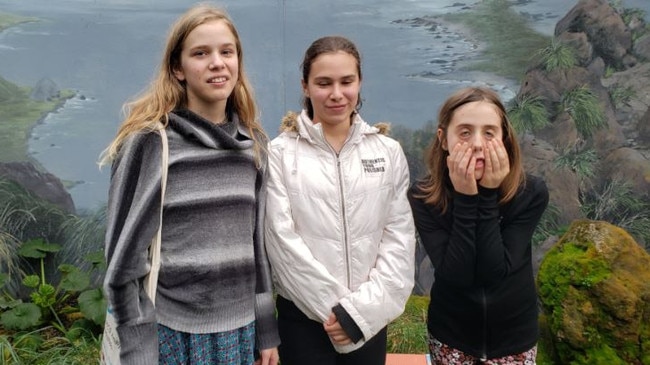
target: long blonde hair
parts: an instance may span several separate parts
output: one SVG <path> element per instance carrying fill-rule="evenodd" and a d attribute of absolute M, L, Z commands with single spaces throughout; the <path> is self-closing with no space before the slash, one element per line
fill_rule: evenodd
<path fill-rule="evenodd" d="M 449 172 L 446 160 L 449 152 L 443 149 L 444 142 L 447 137 L 447 130 L 456 110 L 467 103 L 478 101 L 485 101 L 495 105 L 500 115 L 503 134 L 503 141 L 510 163 L 510 171 L 499 187 L 501 195 L 499 203 L 503 204 L 514 198 L 520 186 L 525 183 L 525 175 L 522 163 L 522 158 L 515 131 L 508 119 L 505 108 L 496 92 L 482 87 L 467 87 L 459 90 L 449 97 L 441 107 L 438 118 L 438 129 L 442 131 L 442 137 L 435 137 L 425 153 L 425 163 L 428 175 L 417 185 L 423 194 L 416 196 L 424 199 L 426 203 L 438 206 L 442 213 L 446 212 L 452 195 L 446 183 Z"/>
<path fill-rule="evenodd" d="M 178 108 L 187 107 L 187 94 L 185 83 L 178 80 L 174 75 L 174 70 L 180 69 L 182 48 L 187 37 L 197 26 L 216 20 L 224 22 L 235 37 L 239 68 L 238 80 L 231 94 L 227 100 L 226 113 L 233 112 L 237 114 L 240 122 L 249 130 L 251 137 L 255 142 L 255 151 L 259 167 L 261 149 L 265 149 L 260 139 L 267 138 L 258 119 L 258 110 L 255 102 L 253 90 L 244 70 L 243 54 L 239 35 L 232 21 L 224 10 L 205 3 L 192 6 L 172 26 L 167 37 L 165 50 L 160 67 L 156 76 L 146 91 L 134 100 L 126 103 L 122 108 L 126 116 L 114 139 L 102 154 L 100 164 L 112 161 L 118 154 L 121 146 L 127 137 L 134 133 L 153 131 L 162 128 L 168 124 L 168 113 Z"/>

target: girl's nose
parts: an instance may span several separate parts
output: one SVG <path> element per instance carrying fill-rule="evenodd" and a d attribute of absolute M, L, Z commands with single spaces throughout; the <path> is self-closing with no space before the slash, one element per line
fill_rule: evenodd
<path fill-rule="evenodd" d="M 332 91 L 330 95 L 330 98 L 335 100 L 341 98 L 342 95 L 340 87 L 336 84 L 334 84 L 332 88 Z"/>
<path fill-rule="evenodd" d="M 478 135 L 476 135 L 472 137 L 470 142 L 472 147 L 472 150 L 476 152 L 479 152 L 483 150 L 483 142 L 482 138 Z"/>
<path fill-rule="evenodd" d="M 224 66 L 224 63 L 221 57 L 218 53 L 215 53 L 212 57 L 209 66 L 210 69 L 218 69 Z"/>

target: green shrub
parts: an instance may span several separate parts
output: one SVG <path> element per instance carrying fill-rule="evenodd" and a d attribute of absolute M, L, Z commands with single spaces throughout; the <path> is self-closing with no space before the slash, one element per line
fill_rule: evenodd
<path fill-rule="evenodd" d="M 540 99 L 537 97 L 526 95 L 519 95 L 510 101 L 507 113 L 509 119 L 516 131 L 521 134 L 527 132 L 534 132 L 544 128 L 550 124 L 548 112 Z"/>
<path fill-rule="evenodd" d="M 630 87 L 624 87 L 616 86 L 610 90 L 610 98 L 615 108 L 619 108 L 630 101 L 632 97 L 636 95 L 635 91 Z"/>
<path fill-rule="evenodd" d="M 80 333 L 79 329 L 96 330 L 104 323 L 106 308 L 106 302 L 100 288 L 89 288 L 90 282 L 90 274 L 68 264 L 60 264 L 61 280 L 57 283 L 50 282 L 46 276 L 44 266 L 44 260 L 47 255 L 58 252 L 62 248 L 58 245 L 47 243 L 42 240 L 32 240 L 22 244 L 18 252 L 21 257 L 28 260 L 37 260 L 41 269 L 36 273 L 25 276 L 22 281 L 23 285 L 30 289 L 29 301 L 24 303 L 22 298 L 15 298 L 5 291 L 2 296 L 2 301 L 4 305 L 1 310 L 0 323 L 7 330 L 19 332 L 45 326 L 51 326 L 70 339 L 77 337 Z M 99 254 L 88 257 L 93 261 L 93 267 L 98 267 L 103 260 L 103 255 Z M 8 278 L 5 273 L 1 278 Z M 90 321 L 81 321 L 83 318 Z"/>
<path fill-rule="evenodd" d="M 597 130 L 604 127 L 606 124 L 605 116 L 597 97 L 592 92 L 587 86 L 581 86 L 563 93 L 561 100 L 561 108 L 571 116 L 575 124 L 577 131 L 585 138 L 589 137 Z"/>
<path fill-rule="evenodd" d="M 595 176 L 595 169 L 598 159 L 596 152 L 590 148 L 580 148 L 578 144 L 567 147 L 560 151 L 558 157 L 554 160 L 555 168 L 561 168 L 565 167 L 574 172 L 581 178 L 585 179 L 589 179 Z"/>
<path fill-rule="evenodd" d="M 558 70 L 565 70 L 574 67 L 578 62 L 575 50 L 569 45 L 561 42 L 553 38 L 549 45 L 536 52 L 535 56 L 547 72 Z"/>

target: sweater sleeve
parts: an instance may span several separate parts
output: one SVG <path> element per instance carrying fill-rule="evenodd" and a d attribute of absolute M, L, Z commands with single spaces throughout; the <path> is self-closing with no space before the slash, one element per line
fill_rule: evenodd
<path fill-rule="evenodd" d="M 133 134 L 126 139 L 117 158 L 112 165 L 107 212 L 107 228 L 105 242 L 105 253 L 108 266 L 104 281 L 104 287 L 109 306 L 114 313 L 121 347 L 121 364 L 153 363 L 158 361 L 158 352 L 157 329 L 154 306 L 144 290 L 143 280 L 150 270 L 148 255 L 148 248 L 158 228 L 161 205 L 161 161 L 162 145 L 158 133 Z"/>
<path fill-rule="evenodd" d="M 341 298 L 340 304 L 360 328 L 366 341 L 382 330 L 385 326 L 401 314 L 414 286 L 415 230 L 412 214 L 407 198 L 407 193 L 409 185 L 409 174 L 407 161 L 399 144 L 395 143 L 390 150 L 391 154 L 394 195 L 392 201 L 386 202 L 387 217 L 382 234 L 375 265 L 370 271 L 367 281 L 360 285 L 358 289 Z"/>
<path fill-rule="evenodd" d="M 543 180 L 530 177 L 527 182 L 528 186 L 514 198 L 513 210 L 507 220 L 502 225 L 497 198 L 497 189 L 479 188 L 479 216 L 477 226 L 477 236 L 481 238 L 477 243 L 477 261 L 476 282 L 481 285 L 487 285 L 498 282 L 504 277 L 517 270 L 530 261 L 530 247 L 533 234 L 540 219 L 548 203 L 548 191 Z"/>
<path fill-rule="evenodd" d="M 460 287 L 468 287 L 474 284 L 476 257 L 476 220 L 478 208 L 478 196 L 453 193 L 453 201 L 448 211 L 442 214 L 438 208 L 424 202 L 423 198 L 418 198 L 420 191 L 415 183 L 409 193 L 409 200 L 411 205 L 416 226 L 422 243 L 434 267 L 436 280 L 441 279 L 452 285 Z"/>
<path fill-rule="evenodd" d="M 257 196 L 257 209 L 255 227 L 254 239 L 256 267 L 256 296 L 255 307 L 257 347 L 260 350 L 277 347 L 280 342 L 274 304 L 271 271 L 264 242 L 264 227 L 267 189 L 268 175 L 268 160 L 266 154 L 263 154 L 262 162 L 256 186 Z"/>

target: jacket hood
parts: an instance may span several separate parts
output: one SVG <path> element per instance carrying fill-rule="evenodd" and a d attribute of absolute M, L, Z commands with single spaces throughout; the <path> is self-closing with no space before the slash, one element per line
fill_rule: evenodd
<path fill-rule="evenodd" d="M 311 121 L 304 110 L 299 114 L 292 111 L 287 112 L 281 121 L 280 128 L 280 132 L 289 132 L 300 133 L 299 123 L 298 119 L 301 117 L 308 121 Z M 390 131 L 390 123 L 386 122 L 380 122 L 371 126 L 365 122 L 356 113 L 353 123 L 359 120 L 363 124 L 365 128 L 362 127 L 362 133 L 367 134 L 376 134 L 389 135 Z"/>

